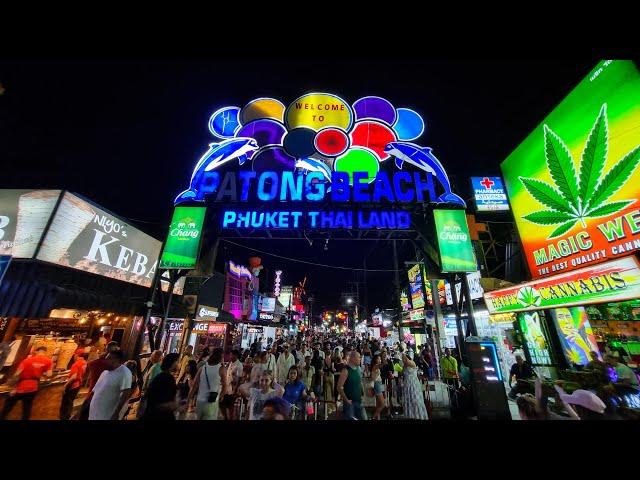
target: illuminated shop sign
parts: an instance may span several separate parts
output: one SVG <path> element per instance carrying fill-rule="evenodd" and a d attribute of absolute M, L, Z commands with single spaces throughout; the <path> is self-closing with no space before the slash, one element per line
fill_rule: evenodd
<path fill-rule="evenodd" d="M 278 270 L 275 272 L 274 291 L 274 296 L 277 298 L 280 294 L 281 280 L 282 270 Z"/>
<path fill-rule="evenodd" d="M 451 184 L 443 165 L 430 148 L 411 143 L 425 132 L 424 120 L 419 114 L 409 108 L 395 108 L 388 100 L 373 96 L 361 98 L 351 104 L 332 93 L 308 93 L 293 101 L 288 107 L 274 98 L 257 98 L 241 108 L 231 106 L 218 109 L 209 120 L 209 130 L 217 138 L 196 163 L 188 188 L 177 196 L 175 204 L 186 202 L 203 202 L 207 196 L 215 202 L 320 202 L 324 201 L 365 203 L 370 202 L 410 203 L 417 202 L 447 203 L 465 207 L 465 201 L 451 191 Z M 239 172 L 227 167 L 244 166 Z"/>
<path fill-rule="evenodd" d="M 470 272 L 478 270 L 477 264 L 470 237 L 465 211 L 463 210 L 434 210 L 434 217 L 440 255 L 441 266 L 442 272 Z"/>
<path fill-rule="evenodd" d="M 191 269 L 195 268 L 197 262 L 201 239 L 202 227 L 204 220 L 206 209 L 202 207 L 176 207 L 173 216 L 169 231 L 160 262 L 160 268 L 169 269 Z"/>
<path fill-rule="evenodd" d="M 219 316 L 219 312 L 217 308 L 200 305 L 197 311 L 197 315 L 196 320 L 216 320 Z"/>
<path fill-rule="evenodd" d="M 601 61 L 578 85 L 535 129 L 509 156 L 501 165 L 523 251 L 533 277 L 537 278 L 586 267 L 640 251 L 640 136 L 640 74 L 633 61 L 619 60 Z"/>
<path fill-rule="evenodd" d="M 414 309 L 409 311 L 410 320 L 413 321 L 419 321 L 424 320 L 425 316 L 424 308 L 420 308 L 418 309 Z"/>
<path fill-rule="evenodd" d="M 262 320 L 273 320 L 274 318 L 274 314 L 270 313 L 262 312 L 259 315 L 259 319 Z"/>
<path fill-rule="evenodd" d="M 171 333 L 179 333 L 183 331 L 184 326 L 184 322 L 183 320 L 180 320 L 176 321 L 168 321 L 167 326 L 168 331 Z"/>
<path fill-rule="evenodd" d="M 477 209 L 479 211 L 500 211 L 509 210 L 509 206 L 504 186 L 500 177 L 471 177 Z"/>
<path fill-rule="evenodd" d="M 523 311 L 559 307 L 564 307 L 626 300 L 640 297 L 640 267 L 637 260 L 633 257 L 625 258 L 543 279 L 487 293 L 484 296 L 487 307 L 490 313 Z"/>
<path fill-rule="evenodd" d="M 246 266 L 238 265 L 231 261 L 229 261 L 228 264 L 229 268 L 229 272 L 233 275 L 239 278 L 245 278 L 251 281 L 253 277 L 250 270 Z"/>

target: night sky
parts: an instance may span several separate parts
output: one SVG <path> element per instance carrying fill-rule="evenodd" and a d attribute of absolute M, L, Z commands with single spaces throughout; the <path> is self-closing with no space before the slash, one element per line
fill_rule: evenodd
<path fill-rule="evenodd" d="M 211 112 L 225 105 L 243 105 L 254 98 L 266 96 L 280 99 L 285 105 L 308 91 L 324 91 L 338 94 L 351 103 L 364 95 L 380 95 L 396 105 L 413 108 L 425 117 L 427 128 L 419 143 L 432 147 L 465 199 L 470 196 L 469 176 L 499 174 L 499 164 L 593 67 L 598 60 L 564 61 L 393 61 L 343 61 L 295 63 L 283 60 L 237 61 L 211 59 L 195 61 L 158 60 L 148 61 L 0 61 L 0 81 L 6 90 L 0 98 L 0 152 L 3 167 L 0 188 L 62 188 L 82 194 L 158 238 L 163 238 L 171 215 L 173 198 L 187 186 L 194 164 L 213 139 L 206 125 Z M 323 250 L 324 242 L 253 242 L 244 243 L 264 251 L 319 263 L 361 268 L 364 253 L 370 269 L 393 269 L 390 245 L 380 245 L 371 252 L 372 242 L 330 242 L 328 252 Z M 346 281 L 355 279 L 353 272 L 314 267 L 261 255 L 271 274 L 277 268 L 284 269 L 284 284 L 296 283 L 306 275 L 308 290 L 315 294 L 318 306 L 335 306 Z M 381 271 L 367 276 L 370 307 L 391 304 L 393 274 Z M 244 262 L 253 252 L 221 243 L 219 261 L 229 258 Z M 401 261 L 411 260 L 412 246 L 401 249 Z"/>

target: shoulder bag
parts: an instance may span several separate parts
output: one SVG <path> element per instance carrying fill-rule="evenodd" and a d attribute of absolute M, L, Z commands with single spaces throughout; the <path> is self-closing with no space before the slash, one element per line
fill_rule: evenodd
<path fill-rule="evenodd" d="M 218 394 L 218 392 L 214 392 L 210 391 L 211 389 L 210 384 L 208 378 L 206 364 L 204 367 L 205 380 L 206 378 L 207 386 L 209 391 L 207 399 L 208 403 L 212 403 L 216 402 Z"/>

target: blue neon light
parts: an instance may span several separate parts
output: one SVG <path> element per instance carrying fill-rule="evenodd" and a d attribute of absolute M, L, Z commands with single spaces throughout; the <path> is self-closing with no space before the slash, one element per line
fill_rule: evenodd
<path fill-rule="evenodd" d="M 420 137 L 424 133 L 425 127 L 424 121 L 418 113 L 408 108 L 396 108 L 397 116 L 396 122 L 393 124 L 393 128 L 397 135 L 399 140 L 408 141 L 412 141 Z"/>
<path fill-rule="evenodd" d="M 408 163 L 422 170 L 433 174 L 446 192 L 436 199 L 436 203 L 451 203 L 460 205 L 466 209 L 466 204 L 462 198 L 452 192 L 450 182 L 447 174 L 439 160 L 432 154 L 430 147 L 422 147 L 415 144 L 404 142 L 390 142 L 383 151 L 397 158 L 395 162 L 398 169 L 402 169 L 404 162 Z"/>
<path fill-rule="evenodd" d="M 497 355 L 497 351 L 495 345 L 491 343 L 480 343 L 481 348 L 482 347 L 490 348 L 493 359 L 493 364 L 496 368 L 496 372 L 498 376 L 498 381 L 503 381 L 503 379 Z"/>
<path fill-rule="evenodd" d="M 257 193 L 259 200 L 264 201 L 269 201 L 274 200 L 277 194 L 278 180 L 276 172 L 264 172 L 260 177 L 258 182 Z M 270 190 L 267 192 L 265 188 L 267 178 L 271 180 L 270 185 Z"/>
<path fill-rule="evenodd" d="M 240 108 L 236 107 L 225 107 L 218 110 L 212 114 L 209 120 L 209 129 L 212 134 L 220 138 L 232 138 L 239 129 L 241 125 L 239 120 Z"/>

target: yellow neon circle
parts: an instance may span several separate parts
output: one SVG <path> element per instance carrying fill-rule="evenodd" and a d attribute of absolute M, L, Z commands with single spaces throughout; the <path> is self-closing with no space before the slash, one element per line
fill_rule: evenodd
<path fill-rule="evenodd" d="M 245 125 L 253 120 L 264 119 L 274 119 L 283 123 L 285 107 L 280 101 L 270 98 L 258 98 L 248 103 L 241 111 L 240 118 L 242 125 Z"/>
<path fill-rule="evenodd" d="M 325 93 L 311 93 L 302 96 L 290 104 L 285 113 L 286 124 L 290 130 L 297 127 L 307 127 L 317 131 L 326 127 L 338 127 L 347 131 L 351 126 L 353 119 L 353 114 L 350 105 L 342 99 L 334 95 Z"/>

